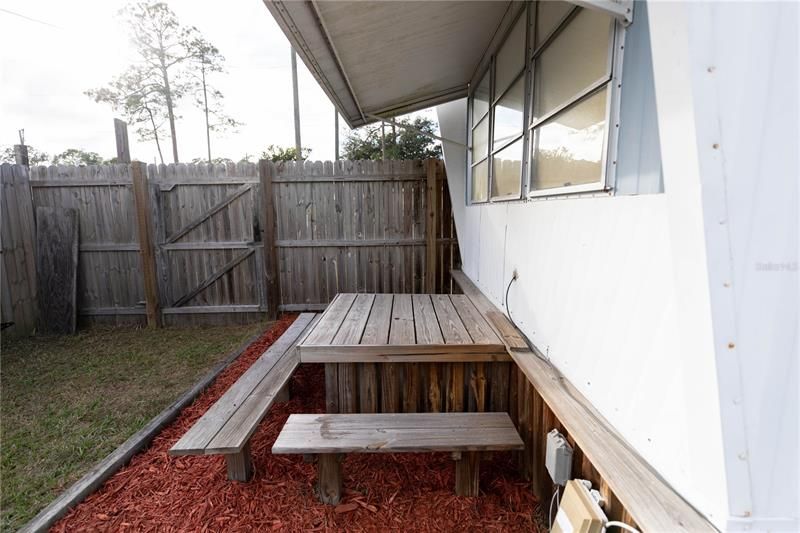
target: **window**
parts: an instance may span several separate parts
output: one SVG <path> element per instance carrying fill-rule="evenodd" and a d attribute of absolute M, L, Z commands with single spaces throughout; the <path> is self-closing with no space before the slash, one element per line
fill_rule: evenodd
<path fill-rule="evenodd" d="M 617 91 L 614 82 L 614 43 L 618 29 L 615 20 L 604 12 L 574 6 L 568 2 L 540 1 L 521 10 L 504 39 L 488 62 L 489 66 L 470 95 L 471 152 L 470 157 L 470 199 L 473 203 L 521 198 L 524 189 L 529 196 L 542 196 L 604 189 L 609 181 L 607 166 L 613 136 L 608 132 Z"/>
<path fill-rule="evenodd" d="M 587 9 L 578 9 L 560 23 L 555 32 L 534 54 L 532 71 L 534 83 L 531 114 L 530 191 L 531 195 L 552 194 L 556 188 L 571 191 L 604 187 L 604 169 L 610 92 L 608 86 L 611 80 L 611 45 L 614 33 L 614 21 L 607 14 Z M 539 3 L 539 11 L 543 10 L 543 3 Z"/>
<path fill-rule="evenodd" d="M 488 201 L 488 163 L 489 129 L 490 75 L 487 70 L 472 97 L 472 154 L 472 168 L 471 172 L 472 180 L 470 198 L 473 203 Z"/>
<path fill-rule="evenodd" d="M 470 196 L 473 203 L 499 199 L 512 199 L 521 197 L 522 167 L 524 153 L 525 117 L 526 60 L 528 36 L 527 7 L 519 14 L 498 51 L 489 69 L 478 84 L 472 96 L 472 146 Z M 493 76 L 493 83 L 488 82 Z"/>

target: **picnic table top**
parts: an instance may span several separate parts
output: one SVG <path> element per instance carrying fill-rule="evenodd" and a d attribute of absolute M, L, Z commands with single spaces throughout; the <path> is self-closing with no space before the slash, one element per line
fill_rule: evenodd
<path fill-rule="evenodd" d="M 365 294 L 339 293 L 331 302 L 316 325 L 298 345 L 298 351 L 302 362 L 413 362 L 504 361 L 510 360 L 506 347 L 481 313 L 466 295 L 434 294 Z"/>

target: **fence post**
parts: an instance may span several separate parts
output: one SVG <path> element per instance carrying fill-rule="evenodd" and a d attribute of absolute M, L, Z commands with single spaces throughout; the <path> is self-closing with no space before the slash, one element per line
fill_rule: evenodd
<path fill-rule="evenodd" d="M 153 241 L 153 230 L 152 211 L 149 205 L 150 196 L 145 163 L 133 162 L 130 166 L 131 171 L 137 223 L 137 228 L 144 281 L 144 287 L 146 306 L 147 323 L 149 327 L 161 327 L 156 262 Z"/>
<path fill-rule="evenodd" d="M 22 165 L 29 168 L 29 158 L 28 149 L 27 145 L 23 144 L 14 145 L 15 164 Z"/>
<path fill-rule="evenodd" d="M 128 135 L 127 123 L 119 119 L 114 118 L 115 137 L 117 156 L 117 163 L 131 163 Z"/>
<path fill-rule="evenodd" d="M 275 245 L 275 234 L 276 216 L 273 198 L 273 181 L 274 166 L 272 162 L 267 160 L 259 160 L 259 173 L 261 193 L 261 201 L 260 214 L 261 224 L 259 225 L 264 256 L 263 265 L 263 275 L 266 282 L 266 299 L 267 319 L 272 320 L 277 318 L 280 299 L 280 287 L 278 269 L 277 249 Z"/>
<path fill-rule="evenodd" d="M 426 164 L 427 177 L 426 186 L 426 252 L 425 275 L 425 293 L 435 293 L 436 286 L 437 247 L 436 231 L 437 225 L 437 207 L 438 203 L 437 194 L 437 174 L 439 163 L 437 159 L 427 159 Z"/>

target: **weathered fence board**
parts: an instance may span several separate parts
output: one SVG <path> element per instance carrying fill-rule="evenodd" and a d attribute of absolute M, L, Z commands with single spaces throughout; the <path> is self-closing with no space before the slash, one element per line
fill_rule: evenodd
<path fill-rule="evenodd" d="M 78 264 L 78 309 L 80 315 L 92 309 L 127 308 L 141 308 L 141 316 L 134 314 L 107 314 L 96 319 L 104 322 L 119 323 L 144 320 L 144 288 L 138 249 L 137 224 L 130 169 L 129 165 L 114 165 L 79 167 L 57 166 L 31 168 L 31 183 L 34 207 L 68 208 L 77 209 L 80 249 Z"/>
<path fill-rule="evenodd" d="M 0 210 L 2 214 L 0 225 L 0 242 L 2 249 L 2 260 L 0 264 L 0 311 L 2 326 L 2 336 L 11 338 L 31 334 L 36 325 L 35 222 L 27 167 L 3 163 L 0 167 L 0 176 L 2 183 L 0 190 Z"/>
<path fill-rule="evenodd" d="M 65 208 L 38 207 L 36 213 L 36 278 L 38 301 L 39 331 L 45 333 L 70 334 L 76 332 L 77 322 L 77 277 L 78 255 L 78 214 L 76 209 Z"/>

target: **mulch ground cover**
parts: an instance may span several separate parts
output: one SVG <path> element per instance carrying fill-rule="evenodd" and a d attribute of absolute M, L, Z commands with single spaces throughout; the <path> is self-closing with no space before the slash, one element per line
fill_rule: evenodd
<path fill-rule="evenodd" d="M 270 454 L 271 446 L 290 413 L 324 413 L 324 371 L 322 365 L 301 365 L 290 382 L 292 401 L 274 404 L 251 440 L 255 475 L 248 484 L 228 481 L 222 456 L 169 457 L 168 450 L 295 319 L 287 315 L 255 341 L 215 382 L 141 453 L 53 527 L 57 532 L 90 531 L 361 531 L 423 531 L 512 530 L 539 531 L 538 504 L 525 482 L 518 477 L 511 453 L 496 453 L 481 466 L 481 496 L 473 499 L 454 496 L 454 466 L 448 454 L 350 454 L 343 463 L 345 496 L 338 506 L 323 505 L 314 497 L 315 465 L 304 463 L 301 456 Z"/>

